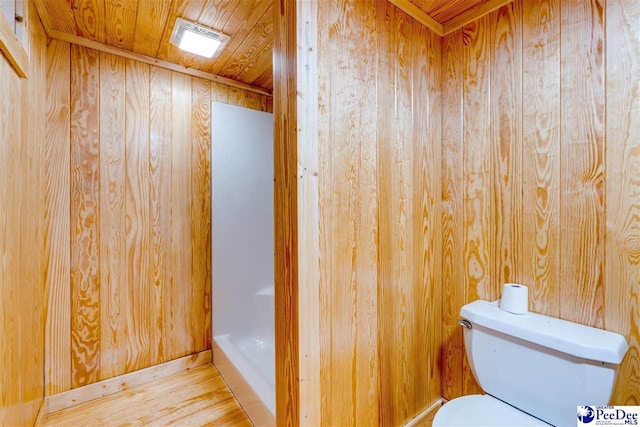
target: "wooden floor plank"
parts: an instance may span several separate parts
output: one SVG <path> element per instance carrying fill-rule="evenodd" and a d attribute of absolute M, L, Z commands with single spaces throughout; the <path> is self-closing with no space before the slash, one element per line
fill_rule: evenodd
<path fill-rule="evenodd" d="M 141 386 L 98 399 L 70 408 L 49 414 L 43 421 L 42 426 L 90 425 L 111 426 L 136 425 L 216 425 L 251 426 L 251 423 L 216 369 L 213 365 L 209 364 L 204 366 Z"/>

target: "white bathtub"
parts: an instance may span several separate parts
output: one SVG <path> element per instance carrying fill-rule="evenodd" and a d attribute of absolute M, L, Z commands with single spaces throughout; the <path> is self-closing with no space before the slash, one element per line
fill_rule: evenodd
<path fill-rule="evenodd" d="M 273 118 L 270 114 L 214 102 L 212 108 L 212 316 L 214 363 L 238 400 L 256 426 L 275 425 L 275 418 L 274 289 L 273 144 Z"/>
<path fill-rule="evenodd" d="M 270 426 L 275 425 L 275 411 L 274 342 L 257 337 L 234 337 L 230 335 L 219 335 L 214 338 L 214 363 L 255 426 Z"/>
<path fill-rule="evenodd" d="M 237 325 L 243 325 L 233 333 L 215 335 L 213 341 L 213 353 L 214 363 L 255 426 L 270 426 L 275 425 L 275 355 L 273 321 L 274 307 L 273 288 L 268 286 L 259 290 L 251 297 L 245 301 L 246 315 L 238 316 Z"/>

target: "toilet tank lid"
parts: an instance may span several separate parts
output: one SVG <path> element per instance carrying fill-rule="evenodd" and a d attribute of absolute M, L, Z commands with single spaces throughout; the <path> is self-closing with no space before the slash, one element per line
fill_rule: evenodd
<path fill-rule="evenodd" d="M 492 303 L 487 301 L 478 300 L 462 307 L 460 315 L 472 323 L 530 342 L 584 359 L 615 364 L 620 364 L 628 348 L 625 338 L 619 334 L 531 312 L 524 315 L 511 314 L 499 308 L 499 300 Z"/>

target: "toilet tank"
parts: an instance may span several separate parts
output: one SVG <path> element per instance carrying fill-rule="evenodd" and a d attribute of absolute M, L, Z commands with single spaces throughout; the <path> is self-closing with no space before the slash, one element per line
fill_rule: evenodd
<path fill-rule="evenodd" d="M 615 383 L 618 368 L 627 350 L 627 343 L 621 335 L 539 314 L 516 315 L 500 310 L 497 301 L 493 303 L 480 300 L 464 306 L 459 314 L 470 323 L 464 331 L 466 353 L 475 378 L 485 392 L 555 426 L 575 425 L 577 405 L 608 405 Z"/>

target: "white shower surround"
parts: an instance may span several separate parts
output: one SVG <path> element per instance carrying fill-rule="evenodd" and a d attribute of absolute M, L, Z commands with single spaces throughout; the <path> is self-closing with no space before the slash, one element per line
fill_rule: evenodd
<path fill-rule="evenodd" d="M 212 114 L 212 300 L 214 363 L 255 425 L 275 425 L 275 369 L 273 281 L 274 275 L 273 156 L 273 114 L 213 102 Z"/>

